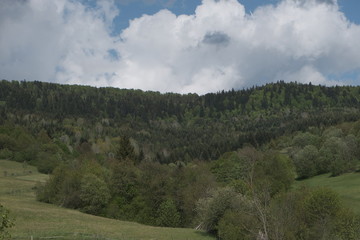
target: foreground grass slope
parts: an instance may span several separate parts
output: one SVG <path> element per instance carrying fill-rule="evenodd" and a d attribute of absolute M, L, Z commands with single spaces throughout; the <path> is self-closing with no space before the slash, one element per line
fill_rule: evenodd
<path fill-rule="evenodd" d="M 152 227 L 130 222 L 119 221 L 90 215 L 48 204 L 41 203 L 36 201 L 33 188 L 38 181 L 42 182 L 47 179 L 47 175 L 39 174 L 34 167 L 24 165 L 20 163 L 3 160 L 0 160 L 0 202 L 11 212 L 11 216 L 15 218 L 15 227 L 10 231 L 14 239 L 30 239 L 32 235 L 34 239 L 42 239 L 46 238 L 59 239 L 99 239 L 154 240 L 209 240 L 213 238 L 201 232 L 189 229 Z"/>
<path fill-rule="evenodd" d="M 298 187 L 303 186 L 301 185 L 312 187 L 324 187 L 332 189 L 338 193 L 342 199 L 345 206 L 354 210 L 355 212 L 360 214 L 360 175 L 359 171 L 354 173 L 349 173 L 345 174 L 335 177 L 330 177 L 330 174 L 325 174 L 313 177 L 312 178 L 296 182 L 295 186 Z"/>

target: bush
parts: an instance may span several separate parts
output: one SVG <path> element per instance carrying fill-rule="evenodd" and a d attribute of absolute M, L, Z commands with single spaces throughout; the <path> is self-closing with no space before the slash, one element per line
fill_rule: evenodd
<path fill-rule="evenodd" d="M 80 198 L 83 204 L 83 211 L 87 213 L 94 214 L 100 214 L 102 210 L 108 203 L 111 197 L 109 189 L 104 181 L 93 174 L 88 174 L 83 177 L 81 183 Z"/>
<path fill-rule="evenodd" d="M 199 228 L 203 229 L 209 232 L 216 232 L 217 230 L 218 224 L 220 220 L 228 209 L 230 209 L 233 199 L 236 195 L 235 191 L 231 188 L 227 187 L 226 188 L 214 189 L 210 192 L 208 197 L 200 199 L 197 203 L 196 208 L 198 215 L 198 219 L 200 223 Z"/>
<path fill-rule="evenodd" d="M 170 199 L 163 201 L 158 210 L 157 219 L 157 225 L 165 227 L 176 227 L 180 226 L 181 221 L 180 220 L 180 215 L 173 201 L 173 200 Z"/>
<path fill-rule="evenodd" d="M 224 215 L 219 222 L 218 227 L 218 235 L 220 239 L 225 240 L 247 240 L 254 239 L 254 234 L 248 230 L 252 228 L 255 229 L 258 224 L 256 220 L 253 216 L 243 214 L 236 211 L 227 210 Z"/>
<path fill-rule="evenodd" d="M 9 218 L 9 211 L 6 209 L 0 204 L 0 240 L 10 239 L 11 237 L 8 231 L 9 227 L 10 228 L 14 225 L 13 223 Z"/>
<path fill-rule="evenodd" d="M 308 224 L 312 224 L 316 222 L 322 221 L 326 219 L 332 218 L 336 216 L 341 208 L 340 198 L 339 198 L 338 194 L 333 191 L 329 189 L 324 188 L 320 188 L 311 192 L 308 197 L 304 202 L 304 209 L 307 215 L 307 220 Z"/>
<path fill-rule="evenodd" d="M 355 240 L 360 239 L 360 217 L 352 212 L 346 209 L 342 209 L 337 215 L 337 217 L 335 223 L 335 235 L 339 238 L 337 239 L 346 240 Z"/>
<path fill-rule="evenodd" d="M 7 148 L 3 148 L 5 149 L 1 149 L 0 152 L 0 159 L 11 159 L 13 156 L 13 152 Z"/>
<path fill-rule="evenodd" d="M 299 180 L 300 179 L 308 178 L 316 175 L 317 173 L 317 169 L 316 165 L 319 154 L 317 149 L 315 146 L 311 145 L 307 145 L 301 150 L 295 154 L 294 159 L 294 163 Z"/>

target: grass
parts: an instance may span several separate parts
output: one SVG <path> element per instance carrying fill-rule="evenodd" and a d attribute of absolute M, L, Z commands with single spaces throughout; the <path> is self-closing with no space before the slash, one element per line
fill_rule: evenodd
<path fill-rule="evenodd" d="M 330 174 L 319 175 L 312 178 L 296 182 L 294 187 L 299 187 L 303 185 L 311 187 L 326 187 L 332 189 L 338 193 L 342 199 L 345 206 L 354 210 L 355 212 L 360 214 L 360 172 L 356 172 L 352 173 L 345 174 L 335 177 L 330 177 Z"/>
<path fill-rule="evenodd" d="M 202 232 L 191 229 L 177 228 L 166 228 L 147 226 L 136 223 L 121 221 L 89 215 L 73 210 L 63 208 L 49 204 L 42 203 L 35 200 L 35 196 L 33 188 L 37 181 L 44 182 L 48 176 L 43 174 L 39 174 L 35 168 L 30 166 L 25 166 L 20 163 L 4 160 L 0 160 L 0 203 L 10 210 L 10 214 L 15 220 L 15 227 L 11 229 L 13 239 L 53 239 L 108 239 L 131 240 L 210 240 L 214 238 Z"/>

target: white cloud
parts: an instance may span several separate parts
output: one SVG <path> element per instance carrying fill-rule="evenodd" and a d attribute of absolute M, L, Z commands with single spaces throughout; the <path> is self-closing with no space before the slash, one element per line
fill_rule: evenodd
<path fill-rule="evenodd" d="M 328 80 L 327 76 L 340 76 L 355 72 L 360 73 L 360 48 L 357 42 L 360 37 L 360 26 L 349 23 L 334 0 L 285 0 L 275 6 L 271 5 L 260 7 L 250 15 L 246 14 L 244 6 L 235 0 L 204 0 L 193 15 L 182 15 L 178 16 L 167 10 L 162 10 L 153 15 L 145 15 L 131 21 L 130 26 L 118 36 L 111 36 L 113 20 L 119 12 L 114 5 L 114 1 L 98 0 L 96 8 L 88 8 L 76 1 L 64 0 L 45 1 L 41 0 L 2 0 L 0 6 L 0 78 L 36 80 L 103 86 L 112 86 L 124 88 L 137 88 L 148 90 L 203 93 L 225 89 L 246 87 L 279 80 L 305 82 L 311 82 L 315 84 L 341 84 L 342 78 Z"/>
<path fill-rule="evenodd" d="M 99 1 L 97 7 L 93 9 L 89 9 L 77 2 L 60 0 L 49 1 L 37 0 L 22 1 L 5 0 L 0 3 L 0 13 L 2 17 L 0 27 L 0 68 L 1 79 L 23 79 L 99 85 L 107 84 L 108 73 L 114 71 L 116 65 L 105 57 L 109 55 L 109 49 L 113 49 L 114 41 L 109 35 L 112 19 L 116 14 L 109 5 L 110 1 Z"/>

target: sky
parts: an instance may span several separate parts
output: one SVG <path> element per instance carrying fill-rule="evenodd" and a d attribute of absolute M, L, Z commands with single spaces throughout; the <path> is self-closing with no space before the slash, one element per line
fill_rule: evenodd
<path fill-rule="evenodd" d="M 224 90 L 239 89 L 278 81 L 333 85 L 360 85 L 360 0 L 99 0 L 0 0 L 0 79 L 53 82 L 58 83 L 149 90 L 153 91 L 202 94 Z"/>

